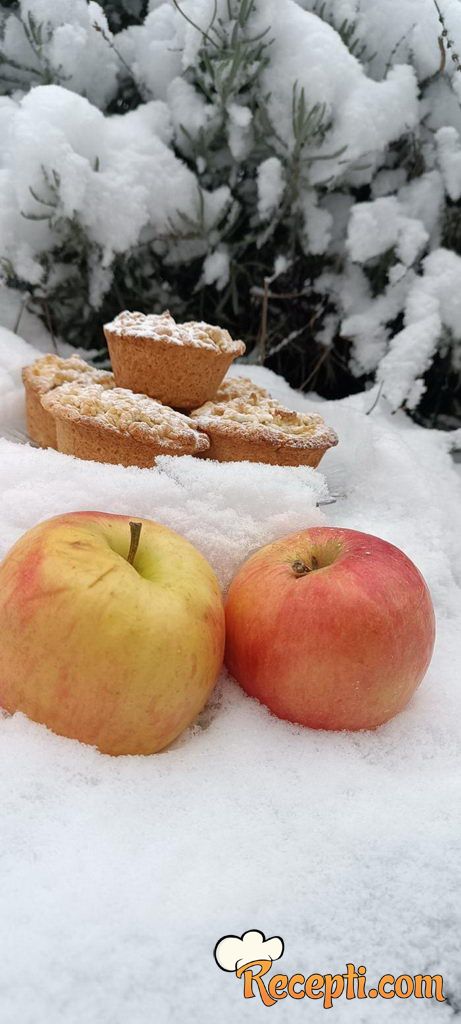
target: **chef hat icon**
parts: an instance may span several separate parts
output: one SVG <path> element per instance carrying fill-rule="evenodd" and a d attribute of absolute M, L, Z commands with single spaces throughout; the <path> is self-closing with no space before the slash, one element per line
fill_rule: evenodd
<path fill-rule="evenodd" d="M 284 942 L 278 935 L 267 939 L 260 930 L 249 930 L 240 937 L 233 935 L 223 936 L 215 946 L 214 955 L 216 962 L 221 969 L 225 971 L 233 972 L 247 964 L 278 960 L 282 956 L 284 949 Z"/>

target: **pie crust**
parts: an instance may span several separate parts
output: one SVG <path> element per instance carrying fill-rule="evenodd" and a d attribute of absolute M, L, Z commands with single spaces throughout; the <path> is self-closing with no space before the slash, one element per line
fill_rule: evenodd
<path fill-rule="evenodd" d="M 210 441 L 210 448 L 206 456 L 219 461 L 247 461 L 283 465 L 302 465 L 317 466 L 327 450 L 338 443 L 337 435 L 318 414 L 304 414 L 287 409 L 272 398 L 261 397 L 257 394 L 224 402 L 209 402 L 191 413 L 191 417 L 198 427 L 206 433 Z"/>
<path fill-rule="evenodd" d="M 209 447 L 209 440 L 188 417 L 162 405 L 149 397 L 116 387 L 109 390 L 100 385 L 91 383 L 85 386 L 79 381 L 62 385 L 42 397 L 44 408 L 54 417 L 59 451 L 87 460 L 128 466 L 151 467 L 159 454 L 180 455 L 202 455 Z"/>
<path fill-rule="evenodd" d="M 115 386 L 113 373 L 95 369 L 77 355 L 66 358 L 53 354 L 48 354 L 38 358 L 34 363 L 23 368 L 22 377 L 25 389 L 27 431 L 31 440 L 42 447 L 57 448 L 56 428 L 53 417 L 42 405 L 41 397 L 64 383 L 82 380 L 97 383 L 108 389 Z"/>
<path fill-rule="evenodd" d="M 147 395 L 176 409 L 192 410 L 213 397 L 233 360 L 245 352 L 244 342 L 233 340 L 226 330 L 201 322 L 177 323 L 168 311 L 158 315 L 124 311 L 104 327 L 117 386 Z"/>

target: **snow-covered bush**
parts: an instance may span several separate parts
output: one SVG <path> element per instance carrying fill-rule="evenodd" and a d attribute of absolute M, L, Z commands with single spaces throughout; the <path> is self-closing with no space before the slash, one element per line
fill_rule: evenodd
<path fill-rule="evenodd" d="M 377 377 L 392 407 L 404 406 L 426 419 L 442 414 L 448 424 L 460 407 L 461 313 L 461 77 L 456 39 L 461 47 L 461 6 L 458 0 L 210 0 L 122 0 L 99 4 L 92 0 L 23 0 L 1 5 L 0 76 L 0 256 L 7 302 L 16 288 L 24 309 L 37 312 L 57 337 L 88 348 L 102 348 L 101 321 L 124 307 L 158 310 L 167 306 L 176 314 L 217 319 L 245 337 L 254 358 L 284 371 L 295 384 L 338 395 Z"/>

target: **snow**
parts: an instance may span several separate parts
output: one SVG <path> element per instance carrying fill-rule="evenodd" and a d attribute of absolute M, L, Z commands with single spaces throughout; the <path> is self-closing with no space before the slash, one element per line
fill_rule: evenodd
<path fill-rule="evenodd" d="M 230 263 L 229 254 L 226 246 L 222 245 L 213 252 L 209 253 L 205 259 L 203 265 L 202 277 L 205 284 L 210 285 L 215 283 L 218 290 L 222 290 L 228 282 L 229 278 L 229 267 Z"/>
<path fill-rule="evenodd" d="M 227 136 L 230 151 L 236 162 L 241 162 L 248 156 L 251 150 L 254 139 L 252 128 L 252 113 L 249 107 L 241 104 L 233 103 L 229 103 L 227 110 L 229 117 Z"/>
<path fill-rule="evenodd" d="M 111 46 L 112 38 L 102 6 L 92 0 L 61 0 L 57 3 L 49 0 L 20 0 L 20 12 L 25 21 L 32 16 L 36 25 L 43 25 L 40 50 L 41 58 L 39 62 L 16 15 L 12 14 L 6 20 L 2 50 L 7 57 L 27 66 L 40 69 L 41 62 L 48 67 L 51 80 L 64 82 L 67 89 L 86 95 L 91 103 L 105 108 L 116 92 L 119 61 Z"/>
<path fill-rule="evenodd" d="M 303 10 L 290 0 L 273 5 L 271 28 L 274 39 L 270 62 L 263 76 L 264 86 L 269 94 L 268 105 L 269 114 L 279 134 L 291 148 L 294 140 L 291 114 L 294 82 L 299 93 L 304 90 L 307 106 L 312 107 L 316 104 L 325 105 L 325 117 L 334 121 L 324 143 L 312 149 L 311 183 L 317 185 L 344 174 L 344 170 L 366 155 L 370 170 L 364 180 L 370 180 L 373 169 L 373 156 L 404 131 L 410 130 L 418 121 L 416 78 L 409 65 L 394 66 L 383 81 L 377 82 L 367 76 L 359 62 L 350 52 L 334 29 L 315 14 Z M 267 19 L 269 5 L 264 5 Z"/>
<path fill-rule="evenodd" d="M 213 111 L 212 104 L 207 104 L 204 100 L 188 82 L 178 76 L 170 84 L 167 91 L 168 104 L 178 146 L 187 148 L 190 135 L 195 138 L 206 125 Z"/>
<path fill-rule="evenodd" d="M 446 189 L 451 200 L 455 202 L 461 197 L 461 150 L 460 139 L 458 131 L 452 126 L 447 126 L 440 128 L 436 135 L 440 165 Z"/>
<path fill-rule="evenodd" d="M 340 435 L 340 444 L 325 457 L 320 471 L 164 458 L 153 471 L 102 466 L 0 440 L 1 554 L 33 524 L 57 512 L 95 507 L 159 519 L 191 539 L 211 561 L 224 587 L 248 553 L 278 536 L 321 521 L 373 532 L 403 548 L 425 575 L 436 606 L 438 638 L 432 667 L 409 708 L 373 734 L 329 734 L 280 723 L 224 675 L 200 721 L 167 752 L 149 758 L 112 758 L 50 733 L 19 715 L 0 719 L 0 914 L 9 927 L 0 929 L 2 1024 L 128 1024 L 266 1020 L 267 1008 L 242 1000 L 241 983 L 215 965 L 212 950 L 220 937 L 255 929 L 284 938 L 285 950 L 277 971 L 343 971 L 347 962 L 366 965 L 370 980 L 387 973 L 443 973 L 447 994 L 461 981 L 457 941 L 460 925 L 460 789 L 459 697 L 461 546 L 458 517 L 461 478 L 451 466 L 448 435 L 416 427 L 402 412 L 392 416 L 382 398 L 368 417 L 377 390 L 337 402 L 323 402 L 294 393 L 283 380 L 264 368 L 245 365 L 245 373 L 295 409 L 319 411 Z M 23 397 L 17 385 L 20 364 L 36 354 L 3 330 L 0 337 L 0 365 L 12 384 L 1 400 L 0 423 L 3 434 L 23 427 Z M 373 1004 L 373 1020 L 417 1024 L 440 1019 L 438 1003 L 396 1000 Z M 334 1006 L 335 1021 L 370 1023 L 368 1004 L 341 1000 Z M 292 1000 L 278 1006 L 278 1019 L 288 1022 L 297 1013 Z M 327 488 L 338 495 L 336 504 L 315 507 Z M 317 1020 L 324 1010 L 309 1002 L 309 1014 Z"/>
<path fill-rule="evenodd" d="M 21 367 L 38 357 L 40 353 L 26 342 L 8 329 L 0 327 L 0 395 L 8 396 L 11 392 L 20 387 L 21 381 Z"/>
<path fill-rule="evenodd" d="M 390 265 L 387 275 L 388 283 L 378 295 L 372 296 L 365 275 L 361 274 L 358 266 L 347 268 L 342 280 L 324 275 L 323 290 L 334 286 L 343 315 L 340 334 L 354 340 L 352 361 L 359 373 L 372 371 L 378 366 L 377 380 L 386 381 L 386 394 L 394 409 L 406 400 L 409 408 L 415 408 L 423 391 L 421 376 L 430 365 L 441 336 L 441 324 L 433 319 L 422 327 L 411 327 L 424 319 L 426 307 L 425 296 L 433 290 L 444 290 L 442 320 L 457 338 L 457 297 L 459 257 L 440 247 L 440 224 L 443 200 L 442 173 L 434 169 L 400 187 L 396 195 L 377 196 L 372 201 L 357 203 L 351 207 L 347 225 L 346 246 L 351 260 L 358 264 L 363 264 L 393 250 L 394 263 Z M 391 334 L 391 326 L 402 311 L 406 330 Z M 434 251 L 422 260 L 423 276 L 416 274 L 415 269 L 429 242 Z M 445 273 L 449 275 L 449 288 L 442 288 Z M 432 273 L 441 258 L 443 263 L 441 272 Z"/>
<path fill-rule="evenodd" d="M 448 249 L 440 248 L 430 253 L 423 261 L 423 275 L 415 277 L 407 296 L 405 310 L 405 327 L 391 339 L 389 350 L 380 363 L 377 378 L 384 383 L 384 392 L 393 409 L 397 409 L 405 401 L 410 409 L 416 406 L 422 393 L 421 377 L 428 368 L 444 327 L 448 330 L 449 336 L 459 341 L 461 337 L 461 257 Z"/>
<path fill-rule="evenodd" d="M 20 0 L 19 11 L 2 14 L 2 58 L 14 82 L 10 96 L 0 97 L 0 258 L 6 261 L 8 280 L 39 294 L 52 292 L 58 279 L 65 289 L 72 264 L 64 256 L 74 238 L 86 239 L 89 274 L 82 296 L 83 307 L 100 308 L 113 283 L 114 261 L 128 257 L 132 267 L 142 258 L 136 247 L 151 246 L 161 288 L 162 266 L 197 264 L 197 285 L 224 291 L 236 266 L 251 261 L 251 238 L 274 265 L 294 232 L 305 255 L 326 258 L 313 261 L 309 289 L 318 294 L 317 268 L 333 267 L 344 279 L 335 289 L 338 332 L 350 340 L 353 372 L 372 374 L 387 354 L 392 364 L 390 341 L 396 319 L 403 316 L 423 258 L 455 235 L 453 207 L 461 193 L 461 78 L 448 51 L 442 68 L 439 41 L 441 26 L 432 0 L 257 0 L 244 33 L 249 40 L 263 39 L 263 68 L 227 60 L 216 46 L 217 39 L 227 40 L 227 59 L 239 34 L 228 0 L 151 0 L 147 15 L 112 37 L 103 4 L 76 0 Z M 377 295 L 360 287 L 355 306 L 346 295 L 356 262 L 363 265 L 391 253 L 391 264 Z M 433 359 L 439 340 L 426 332 L 419 358 L 411 339 L 406 354 L 417 354 L 404 391 L 414 399 L 421 390 L 421 367 Z M 443 13 L 454 48 L 461 52 L 461 9 L 458 0 L 444 0 Z M 34 55 L 20 20 L 33 15 L 42 40 Z M 139 107 L 122 114 L 107 114 L 122 88 L 126 102 L 140 94 Z M 207 35 L 208 61 L 199 55 L 204 39 Z M 28 333 L 27 313 L 19 328 Z"/>
<path fill-rule="evenodd" d="M 412 281 L 414 276 L 411 271 L 401 280 L 391 281 L 384 291 L 374 299 L 371 294 L 369 284 L 360 266 L 351 264 L 342 276 L 326 273 L 320 279 L 319 284 L 322 292 L 327 295 L 335 294 L 343 311 L 341 334 L 345 337 L 354 339 L 352 359 L 359 372 L 372 372 L 387 351 L 389 333 L 387 323 L 397 317 L 404 303 L 408 288 L 408 277 Z"/>
<path fill-rule="evenodd" d="M 22 337 L 37 348 L 45 352 L 49 350 L 52 343 L 51 336 L 39 318 L 26 309 L 28 295 L 23 296 L 19 291 L 3 286 L 0 290 L 0 323 L 5 328 L 9 328 L 12 332 L 20 328 Z"/>
<path fill-rule="evenodd" d="M 351 207 L 347 233 L 347 247 L 353 261 L 363 263 L 380 255 L 395 247 L 396 256 L 406 268 L 412 266 L 424 250 L 430 238 L 436 231 L 440 217 L 443 198 L 443 189 L 440 172 L 433 170 L 400 187 L 396 195 L 377 196 L 373 201 L 356 203 Z"/>
<path fill-rule="evenodd" d="M 395 247 L 397 255 L 406 266 L 410 266 L 423 248 L 428 239 L 428 235 L 420 220 L 405 216 L 396 196 L 376 198 L 373 202 L 358 203 L 352 208 L 348 232 L 348 245 L 352 259 L 362 263 Z"/>
<path fill-rule="evenodd" d="M 184 226 L 181 216 L 196 222 L 200 196 L 197 176 L 178 159 L 171 147 L 174 139 L 179 150 L 190 156 L 190 145 L 182 126 L 195 137 L 218 112 L 183 75 L 195 62 L 202 35 L 171 3 L 155 4 L 141 25 L 133 25 L 112 39 L 102 7 L 93 2 L 63 0 L 60 6 L 45 0 L 21 0 L 22 17 L 29 13 L 44 26 L 43 59 L 53 71 L 56 84 L 40 85 L 0 101 L 0 116 L 4 139 L 0 176 L 0 230 L 3 254 L 23 281 L 35 286 L 43 280 L 43 252 L 49 252 L 62 230 L 62 219 L 77 221 L 95 250 L 94 259 L 104 270 L 88 299 L 98 307 L 111 283 L 110 267 L 116 254 L 132 249 L 145 235 L 160 240 Z M 262 96 L 268 95 L 268 113 L 287 149 L 293 146 L 292 104 L 294 83 L 309 108 L 325 103 L 325 121 L 332 120 L 324 142 L 312 144 L 308 167 L 311 185 L 355 173 L 357 161 L 364 156 L 372 169 L 378 152 L 418 122 L 416 79 L 410 66 L 395 66 L 380 83 L 368 76 L 331 26 L 290 0 L 263 0 L 253 19 L 255 32 L 271 25 L 270 59 L 261 79 Z M 326 250 L 331 234 L 331 215 L 319 206 L 314 192 L 307 187 L 300 203 L 306 250 L 318 255 Z M 244 163 L 254 143 L 251 107 L 231 98 L 227 105 L 226 135 L 233 160 Z M 283 193 L 284 177 L 280 157 L 274 154 L 261 163 L 258 176 L 258 207 L 260 220 L 269 219 Z M 103 113 L 117 89 L 118 77 L 126 77 L 128 66 L 145 102 L 121 116 Z M 30 64 L 29 44 L 15 14 L 5 18 L 5 57 Z M 205 230 L 220 221 L 229 199 L 227 186 L 212 191 L 202 190 Z M 209 25 L 215 8 L 211 0 L 186 0 L 185 14 L 199 25 Z M 170 258 L 184 260 L 190 256 L 190 244 L 170 246 Z M 227 6 L 220 0 L 216 12 L 228 19 Z M 196 243 L 197 255 L 207 256 L 206 247 Z"/>
<path fill-rule="evenodd" d="M 399 190 L 398 197 L 406 215 L 410 218 L 421 220 L 424 227 L 435 243 L 439 243 L 440 220 L 443 214 L 443 208 L 444 194 L 442 176 L 438 170 L 432 170 L 402 186 Z"/>
<path fill-rule="evenodd" d="M 170 3 L 162 3 L 148 14 L 143 24 L 131 26 L 117 36 L 117 47 L 122 57 L 129 65 L 140 88 L 141 94 L 145 94 L 147 98 L 153 97 L 165 100 L 169 84 L 181 73 L 181 55 L 177 33 L 178 14 Z"/>
<path fill-rule="evenodd" d="M 258 168 L 257 179 L 258 201 L 258 213 L 262 220 L 269 219 L 277 209 L 284 193 L 285 185 L 283 167 L 280 160 L 276 157 L 269 157 L 260 164 Z"/>
<path fill-rule="evenodd" d="M 333 221 L 333 217 L 330 211 L 319 204 L 318 199 L 318 195 L 313 189 L 304 194 L 300 204 L 304 219 L 304 230 L 303 234 L 305 251 L 316 255 L 325 253 L 328 247 L 331 237 Z"/>
<path fill-rule="evenodd" d="M 397 410 L 405 401 L 409 409 L 415 409 L 424 390 L 422 376 L 429 366 L 441 332 L 441 322 L 437 312 L 431 312 L 419 318 L 415 324 L 411 324 L 396 334 L 391 341 L 389 350 L 382 360 L 377 373 L 378 380 L 384 384 L 384 394 L 393 408 Z M 415 367 L 420 376 L 415 379 Z"/>
<path fill-rule="evenodd" d="M 76 217 L 91 241 L 103 249 L 103 262 L 107 265 L 115 253 L 122 252 L 139 241 L 142 229 L 148 226 L 154 236 L 162 236 L 181 213 L 196 217 L 199 193 L 195 176 L 173 153 L 166 143 L 172 134 L 168 111 L 163 101 L 151 101 L 126 114 L 106 117 L 84 98 L 58 86 L 37 86 L 21 100 L 15 116 L 11 116 L 9 133 L 4 159 L 8 165 L 0 182 L 0 226 L 3 230 L 2 254 L 10 259 L 26 281 L 35 282 L 44 271 L 34 255 L 50 244 L 52 229 L 49 219 L 27 220 L 23 214 L 43 217 L 44 211 L 53 214 L 55 210 L 69 219 Z M 212 192 L 202 191 L 205 226 L 216 219 L 228 201 L 229 190 L 225 186 Z M 23 225 L 18 238 L 17 219 Z M 31 188 L 41 201 L 34 198 Z"/>
<path fill-rule="evenodd" d="M 374 63 L 382 74 L 393 52 L 400 63 L 410 62 L 413 58 L 420 81 L 436 73 L 440 64 L 440 52 L 437 41 L 441 30 L 435 6 L 431 0 L 427 2 L 419 0 L 383 0 L 378 4 L 373 0 L 365 0 L 360 5 L 359 31 L 367 41 L 367 53 L 378 55 Z M 445 2 L 444 9 L 448 6 Z"/>

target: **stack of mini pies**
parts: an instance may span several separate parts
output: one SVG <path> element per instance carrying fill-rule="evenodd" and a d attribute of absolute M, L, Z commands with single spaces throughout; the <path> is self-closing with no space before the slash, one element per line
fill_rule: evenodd
<path fill-rule="evenodd" d="M 245 377 L 224 378 L 233 360 L 245 352 L 244 343 L 233 340 L 226 330 L 200 322 L 177 323 L 167 311 L 160 315 L 124 312 L 104 327 L 114 373 L 94 369 L 77 355 L 67 359 L 54 355 L 45 355 L 23 370 L 28 433 L 33 442 L 86 460 L 151 468 L 159 454 L 200 456 L 222 461 L 246 461 L 285 465 L 317 465 L 326 451 L 338 442 L 336 435 L 317 414 L 301 414 L 288 410 L 273 399 L 268 392 Z"/>

